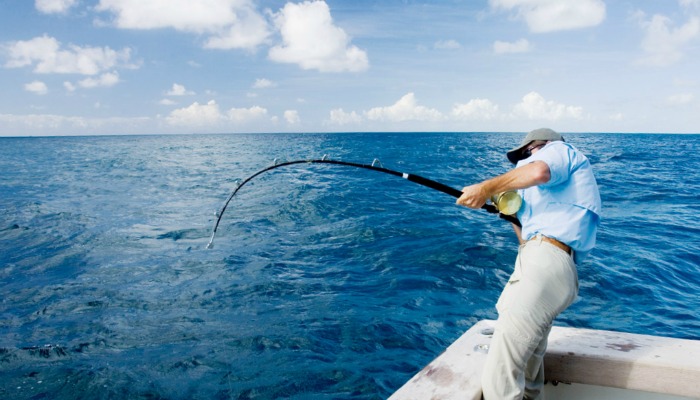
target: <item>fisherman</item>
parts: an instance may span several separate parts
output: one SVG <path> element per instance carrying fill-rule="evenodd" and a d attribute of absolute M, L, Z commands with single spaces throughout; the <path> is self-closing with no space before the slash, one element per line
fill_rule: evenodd
<path fill-rule="evenodd" d="M 507 152 L 507 157 L 516 167 L 507 173 L 464 188 L 456 203 L 472 208 L 480 208 L 492 196 L 507 191 L 517 190 L 522 198 L 522 206 L 517 213 L 522 229 L 513 223 L 520 245 L 513 272 L 497 302 L 498 319 L 482 375 L 483 396 L 485 400 L 502 399 L 539 399 L 543 397 L 544 373 L 543 358 L 546 350 L 547 340 L 554 318 L 572 304 L 578 293 L 578 280 L 576 264 L 583 260 L 595 245 L 597 228 L 600 220 L 601 202 L 598 188 L 589 160 L 573 146 L 565 142 L 560 134 L 548 128 L 541 128 L 529 132 L 519 146 Z"/>

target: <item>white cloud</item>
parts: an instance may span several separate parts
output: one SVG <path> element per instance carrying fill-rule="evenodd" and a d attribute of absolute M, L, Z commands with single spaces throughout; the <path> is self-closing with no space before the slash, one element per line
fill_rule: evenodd
<path fill-rule="evenodd" d="M 494 42 L 493 46 L 493 50 L 495 54 L 520 53 L 526 53 L 531 51 L 532 47 L 530 43 L 527 39 L 520 39 L 514 42 L 508 42 L 498 41 Z"/>
<path fill-rule="evenodd" d="M 473 99 L 465 104 L 454 104 L 451 115 L 455 118 L 461 120 L 491 120 L 499 117 L 499 106 L 486 99 Z"/>
<path fill-rule="evenodd" d="M 108 47 L 82 47 L 69 44 L 65 50 L 55 38 L 44 35 L 27 41 L 18 41 L 9 43 L 6 47 L 9 59 L 4 66 L 8 68 L 18 68 L 30 66 L 34 66 L 34 72 L 44 74 L 57 73 L 91 75 L 97 75 L 104 71 L 118 67 L 134 68 L 133 64 L 130 64 L 130 49 L 126 48 L 120 51 L 113 50 Z"/>
<path fill-rule="evenodd" d="M 44 95 L 48 93 L 48 88 L 46 84 L 44 82 L 36 80 L 31 82 L 24 85 L 25 90 L 39 95 Z"/>
<path fill-rule="evenodd" d="M 217 125 L 221 122 L 222 116 L 219 107 L 213 99 L 206 104 L 201 105 L 197 102 L 194 103 L 187 107 L 173 110 L 166 119 L 169 124 L 177 126 L 197 127 Z"/>
<path fill-rule="evenodd" d="M 358 124 L 362 122 L 363 118 L 354 111 L 349 113 L 345 111 L 341 108 L 330 110 L 330 123 L 339 125 L 354 124 Z"/>
<path fill-rule="evenodd" d="M 608 118 L 613 121 L 623 121 L 624 119 L 624 114 L 622 113 L 614 113 L 616 114 L 609 115 L 609 117 Z"/>
<path fill-rule="evenodd" d="M 692 79 L 688 79 L 674 78 L 673 81 L 673 85 L 677 87 L 695 87 L 698 83 L 696 80 Z"/>
<path fill-rule="evenodd" d="M 700 0 L 680 0 L 679 2 L 682 7 L 689 9 L 700 9 Z"/>
<path fill-rule="evenodd" d="M 78 82 L 78 85 L 83 88 L 109 87 L 116 85 L 119 81 L 119 76 L 115 71 L 110 73 L 105 73 L 96 78 L 92 77 L 87 78 Z"/>
<path fill-rule="evenodd" d="M 524 96 L 521 101 L 513 107 L 510 113 L 501 111 L 501 107 L 497 104 L 488 99 L 475 98 L 465 103 L 458 103 L 454 104 L 449 114 L 444 114 L 437 110 L 418 105 L 414 93 L 408 93 L 391 106 L 372 108 L 361 115 L 353 111 L 348 113 L 341 108 L 331 110 L 329 123 L 335 125 L 360 124 L 367 120 L 374 121 L 400 122 L 407 121 L 423 121 L 444 123 L 448 121 L 496 121 L 503 122 L 515 120 L 540 120 L 553 121 L 567 119 L 581 120 L 583 116 L 583 107 L 569 106 L 546 100 L 536 92 L 531 92 Z"/>
<path fill-rule="evenodd" d="M 461 48 L 461 47 L 460 43 L 455 40 L 450 39 L 450 40 L 439 41 L 434 44 L 434 48 L 436 49 L 443 50 L 453 50 Z"/>
<path fill-rule="evenodd" d="M 73 92 L 77 89 L 74 84 L 68 81 L 64 81 L 64 83 L 63 84 L 65 89 L 69 92 Z"/>
<path fill-rule="evenodd" d="M 68 126 L 76 128 L 84 128 L 88 124 L 86 118 L 76 117 L 71 117 L 47 114 L 32 114 L 24 115 L 0 114 L 0 122 L 13 125 L 25 127 L 29 129 L 50 130 L 59 128 L 63 126 Z"/>
<path fill-rule="evenodd" d="M 223 31 L 208 39 L 204 46 L 205 48 L 222 49 L 253 49 L 266 41 L 270 34 L 267 21 L 250 7 L 245 7 L 236 11 L 238 19 L 231 25 L 226 27 Z"/>
<path fill-rule="evenodd" d="M 297 110 L 286 110 L 284 113 L 284 117 L 288 124 L 293 125 L 299 124 L 301 121 Z"/>
<path fill-rule="evenodd" d="M 0 114 L 0 125 L 10 131 L 20 129 L 28 134 L 46 135 L 48 133 L 55 133 L 61 135 L 89 134 L 93 135 L 97 132 L 108 133 L 118 133 L 123 134 L 129 132 L 137 133 L 143 131 L 141 128 L 151 122 L 151 119 L 146 117 L 126 118 L 92 118 L 47 114 L 26 114 L 22 115 L 6 114 Z"/>
<path fill-rule="evenodd" d="M 261 118 L 267 115 L 267 110 L 264 108 L 258 106 L 254 106 L 249 108 L 233 108 L 228 111 L 228 118 L 232 121 L 241 124 L 250 122 Z"/>
<path fill-rule="evenodd" d="M 177 104 L 175 101 L 166 98 L 159 101 L 158 104 L 166 106 L 169 106 Z"/>
<path fill-rule="evenodd" d="M 36 0 L 35 5 L 36 9 L 41 12 L 46 14 L 59 13 L 64 13 L 74 5 L 76 4 L 76 0 Z"/>
<path fill-rule="evenodd" d="M 96 7 L 97 11 L 112 12 L 115 16 L 114 24 L 119 28 L 132 29 L 148 29 L 171 28 L 178 30 L 199 33 L 209 32 L 216 27 L 222 27 L 236 19 L 231 1 L 200 1 L 196 2 L 185 0 L 101 0 Z"/>
<path fill-rule="evenodd" d="M 269 35 L 267 23 L 261 15 L 255 11 L 252 1 L 248 0 L 201 0 L 197 1 L 185 0 L 100 0 L 95 10 L 114 13 L 114 25 L 120 28 L 129 29 L 152 29 L 171 28 L 181 31 L 209 35 L 204 47 L 211 48 L 227 49 L 236 48 L 252 49 L 264 42 Z"/>
<path fill-rule="evenodd" d="M 569 106 L 546 100 L 538 92 L 530 92 L 521 99 L 523 100 L 514 107 L 514 116 L 519 117 L 524 117 L 531 120 L 547 120 L 552 121 L 570 118 L 577 119 L 582 119 L 583 107 Z"/>
<path fill-rule="evenodd" d="M 171 96 L 180 96 L 193 95 L 196 93 L 195 92 L 187 90 L 184 85 L 178 84 L 179 83 L 174 83 L 172 87 L 166 94 L 166 95 Z"/>
<path fill-rule="evenodd" d="M 237 125 L 242 125 L 257 121 L 265 117 L 268 112 L 265 108 L 255 106 L 248 108 L 232 108 L 225 113 L 222 113 L 217 103 L 213 99 L 206 104 L 200 104 L 196 102 L 187 107 L 174 110 L 166 117 L 167 123 L 174 126 L 206 128 L 215 129 L 225 127 L 224 123 L 233 123 Z"/>
<path fill-rule="evenodd" d="M 666 100 L 667 104 L 674 106 L 679 106 L 689 104 L 694 100 L 694 95 L 691 93 L 679 93 L 669 96 Z"/>
<path fill-rule="evenodd" d="M 256 79 L 256 80 L 252 86 L 255 89 L 263 89 L 267 88 L 276 87 L 277 85 L 276 83 L 267 79 L 263 78 L 258 78 L 260 79 Z"/>
<path fill-rule="evenodd" d="M 439 111 L 422 106 L 417 105 L 415 97 L 413 93 L 408 93 L 391 106 L 383 107 L 376 107 L 371 109 L 365 113 L 367 118 L 371 120 L 381 120 L 397 122 L 406 121 L 437 121 L 445 118 Z"/>
<path fill-rule="evenodd" d="M 297 64 L 303 69 L 314 69 L 322 72 L 363 71 L 367 69 L 369 65 L 366 52 L 350 44 L 350 39 L 344 30 L 334 25 L 328 5 L 323 1 L 307 1 L 298 4 L 288 3 L 274 17 L 275 25 L 280 31 L 284 44 L 270 48 L 269 58 L 276 62 Z"/>
<path fill-rule="evenodd" d="M 525 20 L 531 32 L 540 33 L 583 28 L 598 25 L 605 19 L 606 7 L 602 0 L 578 0 L 564 1 L 542 0 L 489 0 L 490 7 L 497 9 L 515 10 L 517 17 Z"/>
<path fill-rule="evenodd" d="M 700 18 L 696 17 L 691 17 L 686 23 L 679 27 L 674 29 L 671 19 L 663 15 L 655 14 L 649 21 L 641 19 L 641 25 L 647 31 L 641 45 L 645 55 L 638 60 L 641 64 L 652 66 L 669 66 L 679 61 L 683 56 L 683 50 L 688 43 L 699 38 L 700 38 Z"/>

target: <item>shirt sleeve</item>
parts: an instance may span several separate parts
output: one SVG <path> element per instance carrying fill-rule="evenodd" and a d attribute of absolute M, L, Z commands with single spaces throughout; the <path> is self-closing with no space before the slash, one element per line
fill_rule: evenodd
<path fill-rule="evenodd" d="M 548 166 L 550 171 L 550 180 L 539 186 L 546 187 L 555 186 L 567 181 L 570 177 L 571 155 L 569 146 L 568 146 L 562 142 L 551 142 L 527 159 L 528 163 L 539 161 L 545 162 Z"/>

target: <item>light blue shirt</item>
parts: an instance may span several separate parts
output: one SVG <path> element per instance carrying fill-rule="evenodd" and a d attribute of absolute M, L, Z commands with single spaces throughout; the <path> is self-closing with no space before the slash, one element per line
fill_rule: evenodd
<path fill-rule="evenodd" d="M 543 161 L 548 165 L 550 172 L 550 180 L 543 184 L 518 191 L 524 202 L 517 214 L 522 226 L 522 238 L 527 241 L 538 234 L 550 237 L 568 245 L 574 250 L 576 263 L 583 260 L 595 245 L 597 229 L 600 221 L 601 203 L 598 187 L 589 160 L 570 144 L 560 141 L 555 141 L 549 143 L 530 157 L 518 162 L 516 168 L 537 161 Z"/>

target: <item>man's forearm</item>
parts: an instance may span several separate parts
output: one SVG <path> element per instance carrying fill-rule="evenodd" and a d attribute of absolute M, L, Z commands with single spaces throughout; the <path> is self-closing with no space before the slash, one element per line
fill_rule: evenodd
<path fill-rule="evenodd" d="M 545 183 L 550 180 L 550 173 L 548 165 L 541 161 L 537 161 L 512 170 L 506 173 L 480 183 L 489 196 L 511 190 L 518 190 Z"/>
<path fill-rule="evenodd" d="M 457 204 L 463 205 L 472 208 L 480 208 L 491 196 L 505 191 L 521 189 L 541 184 L 549 181 L 550 177 L 550 173 L 548 165 L 541 161 L 537 161 L 510 171 L 494 178 L 466 187 L 462 189 L 463 195 L 457 200 Z"/>

